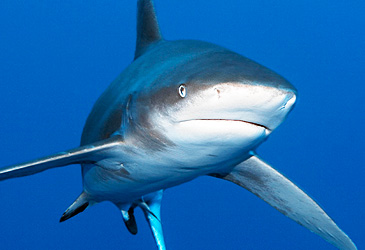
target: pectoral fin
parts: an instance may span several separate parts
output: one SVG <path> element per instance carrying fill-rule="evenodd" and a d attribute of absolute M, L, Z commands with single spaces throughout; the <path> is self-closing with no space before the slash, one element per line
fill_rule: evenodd
<path fill-rule="evenodd" d="M 26 176 L 38 173 L 48 169 L 64 166 L 72 164 L 87 163 L 94 163 L 100 161 L 106 157 L 105 151 L 106 152 L 122 144 L 122 142 L 117 138 L 112 138 L 92 144 L 79 147 L 74 149 L 49 156 L 25 163 L 2 168 L 0 170 L 0 180 L 3 180 L 18 177 Z"/>
<path fill-rule="evenodd" d="M 230 181 L 243 187 L 256 195 L 285 215 L 311 231 L 317 234 L 335 246 L 340 249 L 357 249 L 353 242 L 313 200 L 293 183 L 255 155 L 236 166 L 228 175 L 215 176 Z"/>

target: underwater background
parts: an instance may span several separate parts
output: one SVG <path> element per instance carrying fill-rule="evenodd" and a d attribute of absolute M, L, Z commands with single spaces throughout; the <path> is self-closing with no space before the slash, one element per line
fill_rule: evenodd
<path fill-rule="evenodd" d="M 231 49 L 272 69 L 285 77 L 298 89 L 299 97 L 295 108 L 288 118 L 257 151 L 259 155 L 300 187 L 318 202 L 335 222 L 350 236 L 359 249 L 365 249 L 365 181 L 364 124 L 365 36 L 365 1 L 271 1 L 263 0 L 253 1 L 231 0 L 220 1 L 186 0 L 156 0 L 155 5 L 163 35 L 167 40 L 194 39 L 209 41 Z M 1 0 L 0 8 L 0 165 L 5 166 L 26 161 L 78 146 L 84 123 L 95 101 L 112 80 L 133 60 L 135 43 L 136 1 L 36 0 Z M 155 249 L 155 244 L 142 212 L 137 209 L 136 216 L 139 232 L 135 237 L 128 233 L 117 208 L 107 202 L 96 205 L 66 222 L 58 223 L 60 216 L 82 190 L 80 166 L 71 166 L 54 169 L 32 176 L 0 182 L 0 249 Z M 210 177 L 203 177 L 166 191 L 162 205 L 162 219 L 167 248 L 172 250 L 198 249 L 335 249 L 331 245 L 286 217 L 249 192 L 233 184 Z"/>

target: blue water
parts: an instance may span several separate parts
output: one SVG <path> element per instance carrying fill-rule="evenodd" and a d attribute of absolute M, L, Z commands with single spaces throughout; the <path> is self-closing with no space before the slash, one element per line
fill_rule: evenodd
<path fill-rule="evenodd" d="M 231 0 L 220 1 L 186 0 L 159 1 L 156 5 L 162 31 L 167 39 L 198 39 L 217 43 L 255 60 L 285 76 L 299 91 L 299 98 L 296 106 L 287 119 L 257 151 L 260 155 L 301 187 L 317 201 L 361 249 L 365 248 L 364 122 L 365 36 L 364 1 L 253 1 Z M 107 86 L 134 58 L 136 1 L 50 1 L 2 0 L 0 4 L 0 144 L 1 165 L 8 165 L 36 158 L 77 146 L 84 122 L 94 102 Z M 139 230 L 138 236 L 131 236 L 125 228 L 118 210 L 109 203 L 98 204 L 65 223 L 58 224 L 60 216 L 79 194 L 82 188 L 79 166 L 74 165 L 0 183 L 0 249 L 155 249 L 153 238 L 141 212 L 136 213 Z M 172 250 L 192 249 L 334 249 L 330 244 L 293 222 L 247 191 L 232 184 L 204 176 L 194 181 L 166 191 L 162 207 L 162 217 L 167 247 Z"/>

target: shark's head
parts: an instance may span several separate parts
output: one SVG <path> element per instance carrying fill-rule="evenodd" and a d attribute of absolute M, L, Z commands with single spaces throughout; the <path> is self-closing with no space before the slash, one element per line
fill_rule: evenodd
<path fill-rule="evenodd" d="M 214 155 L 227 154 L 227 150 L 234 152 L 244 152 L 252 149 L 258 145 L 275 129 L 280 125 L 294 105 L 296 98 L 296 89 L 286 80 L 272 71 L 244 57 L 232 52 L 225 50 L 217 52 L 206 53 L 181 64 L 181 68 L 177 67 L 165 73 L 152 83 L 146 86 L 138 97 L 136 109 L 138 116 L 136 120 L 149 134 L 155 136 L 157 140 L 180 146 L 189 150 L 204 150 L 206 154 Z"/>

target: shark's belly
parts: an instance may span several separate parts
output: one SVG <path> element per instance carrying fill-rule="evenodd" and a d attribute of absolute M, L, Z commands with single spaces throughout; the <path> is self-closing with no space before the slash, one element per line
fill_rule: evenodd
<path fill-rule="evenodd" d="M 145 195 L 162 189 L 166 189 L 189 181 L 203 175 L 229 173 L 234 166 L 245 160 L 249 157 L 249 152 L 260 144 L 266 137 L 266 131 L 262 128 L 249 124 L 237 122 L 222 122 L 225 126 L 224 128 L 231 131 L 235 129 L 242 133 L 238 136 L 230 136 L 216 138 L 218 134 L 210 131 L 202 130 L 201 133 L 188 136 L 184 136 L 183 140 L 174 140 L 176 144 L 157 148 L 146 141 L 142 144 L 137 144 L 129 148 L 126 155 L 122 149 L 109 152 L 110 156 L 106 162 L 98 162 L 93 165 L 89 164 L 83 165 L 83 177 L 84 191 L 88 193 L 96 202 L 107 200 L 116 203 L 127 203 L 135 201 Z"/>
<path fill-rule="evenodd" d="M 201 171 L 188 171 L 184 169 L 173 167 L 166 169 L 160 167 L 154 171 L 155 166 L 144 166 L 144 171 L 141 172 L 139 167 L 137 167 L 133 170 L 119 169 L 121 170 L 110 170 L 104 169 L 98 166 L 87 166 L 90 168 L 83 177 L 84 191 L 88 193 L 97 202 L 99 202 L 107 200 L 116 203 L 128 203 L 138 199 L 147 194 L 163 189 L 178 185 L 191 180 L 199 176 Z"/>
<path fill-rule="evenodd" d="M 249 157 L 249 150 L 245 150 L 232 155 L 219 161 L 215 160 L 218 156 L 213 154 L 208 155 L 200 160 L 191 161 L 186 164 L 167 158 L 154 164 L 148 164 L 153 158 L 145 157 L 140 161 L 122 164 L 120 169 L 108 169 L 94 165 L 83 165 L 84 170 L 83 179 L 84 191 L 88 193 L 96 202 L 109 201 L 116 203 L 129 203 L 141 198 L 142 196 L 162 189 L 166 189 L 192 180 L 203 175 L 216 173 L 229 172 L 235 165 Z M 176 152 L 165 152 L 165 154 L 176 155 L 182 155 Z M 172 164 L 165 164 L 169 162 Z"/>

